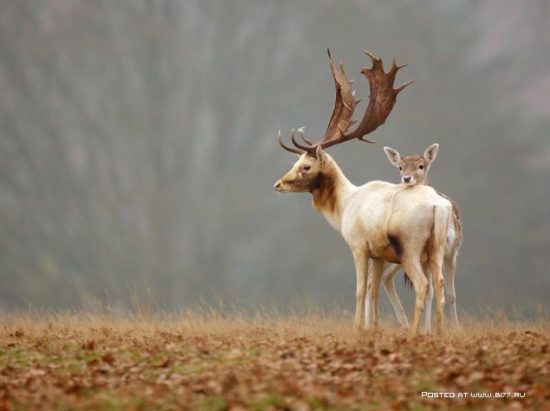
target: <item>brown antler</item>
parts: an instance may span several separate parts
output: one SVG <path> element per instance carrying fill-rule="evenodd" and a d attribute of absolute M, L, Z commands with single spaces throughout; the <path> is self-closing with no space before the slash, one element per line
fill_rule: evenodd
<path fill-rule="evenodd" d="M 413 82 L 412 80 L 403 84 L 396 89 L 392 88 L 398 70 L 408 65 L 397 65 L 395 57 L 388 73 L 384 72 L 383 64 L 382 60 L 366 50 L 363 51 L 371 58 L 373 65 L 370 69 L 367 66 L 362 68 L 361 73 L 367 77 L 370 89 L 369 103 L 366 109 L 362 120 L 358 127 L 346 137 L 353 138 L 357 138 L 364 141 L 363 136 L 367 135 L 383 124 L 390 113 L 396 101 L 396 97 L 402 90 Z"/>
<path fill-rule="evenodd" d="M 360 101 L 355 101 L 355 93 L 352 89 L 352 81 L 347 80 L 342 61 L 338 68 L 333 61 L 329 50 L 327 49 L 329 59 L 329 63 L 335 86 L 335 101 L 333 111 L 328 125 L 324 135 L 321 141 L 328 141 L 339 137 L 354 123 L 352 119 L 356 104 Z"/>
<path fill-rule="evenodd" d="M 330 68 L 335 84 L 336 97 L 332 114 L 324 136 L 315 143 L 308 141 L 300 130 L 301 138 L 309 145 L 305 146 L 296 141 L 294 131 L 292 130 L 291 139 L 295 147 L 288 147 L 283 143 L 279 132 L 279 143 L 286 150 L 299 154 L 307 152 L 313 156 L 318 146 L 325 148 L 353 139 L 358 139 L 366 142 L 375 143 L 363 138 L 384 123 L 395 103 L 397 95 L 407 86 L 413 82 L 407 82 L 396 89 L 392 88 L 398 70 L 407 65 L 397 65 L 395 59 L 389 72 L 385 74 L 382 60 L 366 50 L 365 52 L 372 60 L 372 68 L 364 67 L 361 72 L 367 77 L 370 89 L 369 103 L 361 121 L 357 128 L 351 132 L 347 133 L 349 127 L 356 122 L 351 119 L 359 100 L 355 100 L 354 93 L 351 86 L 352 82 L 346 78 L 342 62 L 338 68 L 334 63 L 328 50 Z"/>

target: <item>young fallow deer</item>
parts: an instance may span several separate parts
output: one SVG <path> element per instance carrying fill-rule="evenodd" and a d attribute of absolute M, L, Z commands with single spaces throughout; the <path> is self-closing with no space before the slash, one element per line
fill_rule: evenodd
<path fill-rule="evenodd" d="M 456 260 L 462 239 L 462 226 L 459 207 L 456 202 L 447 196 L 440 194 L 452 203 L 452 223 L 449 227 L 446 240 L 444 256 L 444 275 L 446 296 L 449 302 L 452 321 L 455 327 L 459 326 L 457 314 L 454 276 L 456 268 Z M 429 185 L 429 170 L 438 153 L 439 144 L 431 144 L 422 155 L 413 155 L 403 156 L 396 150 L 390 147 L 383 147 L 389 162 L 399 169 L 401 181 L 407 186 L 424 185 Z M 382 277 L 383 283 L 398 320 L 403 325 L 408 325 L 408 320 L 400 300 L 395 290 L 394 277 L 401 267 L 397 264 L 387 264 Z M 429 333 L 431 325 L 431 306 L 433 298 L 433 286 L 430 280 L 426 310 L 425 329 Z M 367 324 L 370 320 L 369 307 L 366 307 Z M 367 295 L 370 291 L 370 283 L 367 292 Z"/>
<path fill-rule="evenodd" d="M 382 60 L 366 51 L 372 62 L 372 67 L 361 69 L 369 82 L 370 90 L 369 102 L 361 122 L 352 132 L 348 130 L 353 123 L 352 118 L 357 103 L 351 85 L 345 74 L 342 63 L 338 68 L 334 63 L 329 53 L 329 64 L 335 84 L 336 98 L 332 114 L 324 136 L 313 144 L 300 132 L 303 142 L 298 142 L 293 130 L 290 137 L 294 147 L 285 145 L 279 131 L 279 143 L 285 150 L 298 154 L 299 158 L 290 170 L 274 184 L 274 189 L 280 192 L 309 192 L 313 195 L 312 207 L 322 213 L 330 224 L 341 233 L 353 253 L 357 283 L 356 296 L 355 328 L 360 328 L 364 326 L 365 302 L 368 275 L 368 259 L 372 258 L 372 295 L 369 301 L 374 326 L 377 326 L 377 310 L 378 290 L 385 261 L 402 264 L 413 285 L 416 295 L 411 331 L 416 334 L 425 303 L 428 287 L 427 273 L 429 268 L 433 276 L 437 305 L 437 330 L 442 333 L 444 303 L 442 267 L 446 236 L 451 219 L 452 205 L 429 186 L 421 185 L 411 187 L 379 181 L 372 181 L 361 186 L 355 186 L 349 181 L 333 159 L 324 150 L 330 147 L 353 139 L 371 142 L 362 138 L 384 123 L 395 103 L 397 96 L 410 82 L 394 89 L 393 85 L 397 72 L 401 67 L 394 61 L 389 71 L 384 73 Z"/>

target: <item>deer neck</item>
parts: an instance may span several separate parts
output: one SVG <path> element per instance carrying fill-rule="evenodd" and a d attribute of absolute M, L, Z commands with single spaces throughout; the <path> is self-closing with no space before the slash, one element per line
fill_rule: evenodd
<path fill-rule="evenodd" d="M 356 188 L 347 178 L 337 165 L 332 159 L 328 159 L 327 163 L 323 169 L 319 174 L 312 188 L 311 192 L 313 196 L 312 204 L 313 208 L 323 214 L 331 226 L 340 232 L 343 210 L 347 201 Z"/>

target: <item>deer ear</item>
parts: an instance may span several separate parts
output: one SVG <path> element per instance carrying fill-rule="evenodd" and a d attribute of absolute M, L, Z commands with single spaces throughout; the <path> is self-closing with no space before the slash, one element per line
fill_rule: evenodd
<path fill-rule="evenodd" d="M 401 157 L 399 152 L 391 147 L 385 146 L 383 149 L 387 157 L 391 164 L 392 164 L 396 167 L 400 167 Z"/>
<path fill-rule="evenodd" d="M 439 143 L 436 143 L 431 145 L 425 150 L 424 155 L 424 159 L 429 163 L 433 162 L 437 156 L 439 147 Z"/>
<path fill-rule="evenodd" d="M 326 155 L 324 151 L 321 146 L 317 146 L 315 154 L 316 157 L 321 163 L 325 161 L 326 157 Z"/>

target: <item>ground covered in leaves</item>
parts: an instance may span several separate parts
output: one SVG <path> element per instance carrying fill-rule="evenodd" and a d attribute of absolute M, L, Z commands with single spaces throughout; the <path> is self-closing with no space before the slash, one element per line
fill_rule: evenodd
<path fill-rule="evenodd" d="M 352 331 L 350 318 L 329 318 L 319 315 L 285 317 L 269 316 L 222 318 L 218 315 L 149 316 L 124 317 L 79 314 L 69 315 L 25 315 L 0 316 L 0 410 L 41 409 L 135 410 L 194 409 L 202 410 L 249 409 L 259 410 L 278 409 L 399 410 L 442 409 L 545 410 L 550 404 L 549 322 L 468 325 L 441 338 L 425 336 L 410 337 L 403 331 L 388 326 L 376 333 Z M 455 398 L 437 398 L 422 391 Z"/>

